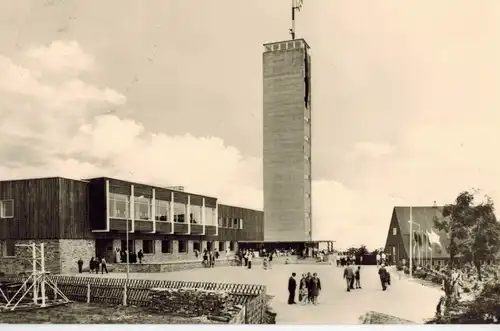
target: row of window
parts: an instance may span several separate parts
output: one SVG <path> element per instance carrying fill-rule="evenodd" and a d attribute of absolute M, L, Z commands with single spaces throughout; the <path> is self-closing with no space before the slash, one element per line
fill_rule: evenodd
<path fill-rule="evenodd" d="M 133 247 L 136 249 L 142 249 L 144 254 L 153 254 L 157 253 L 156 251 L 155 240 L 142 240 L 142 248 L 136 246 L 135 240 L 129 240 L 129 247 Z M 173 240 L 161 240 L 161 254 L 169 254 L 173 252 Z M 208 240 L 206 248 L 208 250 L 213 250 L 214 248 L 221 252 L 226 250 L 227 246 L 225 241 L 219 241 L 217 247 L 213 247 L 213 242 L 209 241 Z M 178 253 L 188 253 L 188 240 L 178 240 Z M 202 251 L 201 241 L 193 241 L 193 251 L 203 252 Z M 122 251 L 126 251 L 126 240 L 121 240 L 121 247 Z M 234 242 L 230 241 L 229 244 L 229 250 L 233 251 L 235 246 Z"/>
<path fill-rule="evenodd" d="M 239 229 L 243 229 L 243 219 L 233 218 L 226 218 L 220 217 L 222 218 L 219 218 L 218 226 L 221 228 L 228 228 Z"/>
<path fill-rule="evenodd" d="M 6 200 L 0 200 L 0 218 L 13 218 L 14 216 L 14 200 L 10 199 Z"/>
<path fill-rule="evenodd" d="M 114 218 L 120 218 L 125 219 L 130 217 L 130 197 L 126 195 L 114 193 L 110 193 L 108 202 L 109 212 L 109 217 Z M 212 207 L 205 207 L 194 205 L 190 205 L 189 222 L 193 224 L 202 224 L 203 207 L 205 210 L 205 224 L 216 226 L 216 209 Z M 137 197 L 134 200 L 134 218 L 140 220 L 151 220 L 153 204 L 151 198 Z M 169 201 L 155 200 L 155 217 L 156 221 L 161 221 L 170 222 L 171 203 Z M 187 222 L 186 218 L 187 212 L 187 205 L 183 203 L 173 202 L 173 222 L 183 223 Z"/>

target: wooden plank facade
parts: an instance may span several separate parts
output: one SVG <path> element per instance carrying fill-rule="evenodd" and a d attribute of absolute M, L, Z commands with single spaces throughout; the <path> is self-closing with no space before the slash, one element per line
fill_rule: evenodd
<path fill-rule="evenodd" d="M 218 204 L 216 197 L 210 197 L 153 186 L 109 178 L 96 178 L 84 180 L 75 180 L 56 177 L 6 181 L 0 181 L 0 200 L 13 200 L 14 212 L 13 218 L 0 218 L 0 240 L 5 239 L 70 239 L 121 238 L 125 234 L 127 221 L 123 218 L 108 217 L 109 206 L 108 195 L 113 193 L 136 198 L 140 197 L 158 201 L 179 203 L 215 209 L 215 218 L 219 223 L 212 225 L 189 222 L 191 218 L 187 215 L 189 207 L 184 212 L 184 222 L 172 222 L 171 203 L 167 220 L 152 220 L 156 204 L 150 203 L 150 219 L 129 220 L 129 230 L 133 231 L 133 238 L 146 237 L 159 240 L 167 236 L 186 237 L 190 240 L 237 241 L 263 240 L 263 212 L 254 210 Z"/>
<path fill-rule="evenodd" d="M 6 181 L 0 181 L 0 200 L 13 200 L 14 213 L 12 218 L 0 218 L 0 239 L 17 239 L 21 240 L 38 239 L 89 239 L 93 237 L 90 224 L 88 199 L 89 193 L 89 187 L 87 182 L 60 178 L 42 178 L 33 179 Z"/>
<path fill-rule="evenodd" d="M 227 241 L 264 241 L 264 215 L 263 211 L 248 209 L 238 207 L 219 204 L 218 207 L 218 227 L 219 225 L 218 233 L 219 237 L 223 238 Z M 237 224 L 241 221 L 242 224 Z"/>

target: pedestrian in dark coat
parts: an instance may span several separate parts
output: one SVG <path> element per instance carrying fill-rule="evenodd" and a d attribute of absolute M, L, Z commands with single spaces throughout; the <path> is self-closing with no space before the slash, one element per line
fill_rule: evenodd
<path fill-rule="evenodd" d="M 78 268 L 78 272 L 81 273 L 82 273 L 83 269 L 83 265 L 84 263 L 82 259 L 80 258 L 77 262 Z"/>
<path fill-rule="evenodd" d="M 350 292 L 351 286 L 351 284 L 354 278 L 354 274 L 353 270 L 350 265 L 346 265 L 344 269 L 344 272 L 343 277 L 346 281 L 347 291 Z"/>
<path fill-rule="evenodd" d="M 387 270 L 386 269 L 384 264 L 381 264 L 381 267 L 380 267 L 378 272 L 383 291 L 385 291 L 387 288 L 387 283 L 391 282 L 390 281 L 390 276 Z"/>
<path fill-rule="evenodd" d="M 318 278 L 316 273 L 314 273 L 312 278 L 311 281 L 311 299 L 313 304 L 316 305 L 317 303 L 318 297 L 320 293 L 321 289 L 321 283 L 319 278 Z"/>
<path fill-rule="evenodd" d="M 92 257 L 89 263 L 89 273 L 92 273 L 94 270 L 95 266 L 95 262 L 94 257 Z"/>
<path fill-rule="evenodd" d="M 288 284 L 288 293 L 289 291 L 288 303 L 289 305 L 294 304 L 296 304 L 295 299 L 296 290 L 297 284 L 295 279 L 296 273 L 292 273 L 292 275 L 289 279 Z"/>
<path fill-rule="evenodd" d="M 307 297 L 307 301 L 310 303 L 312 303 L 312 286 L 311 279 L 312 281 L 312 276 L 310 272 L 308 272 L 307 275 L 307 280 L 306 278 L 307 286 L 307 293 L 308 291 Z"/>

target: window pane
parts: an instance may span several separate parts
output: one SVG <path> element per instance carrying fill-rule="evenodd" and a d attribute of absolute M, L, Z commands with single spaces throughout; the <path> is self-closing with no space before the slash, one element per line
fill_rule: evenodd
<path fill-rule="evenodd" d="M 114 211 L 111 215 L 112 217 L 123 218 L 127 218 L 128 212 L 128 202 L 116 200 L 114 202 Z"/>
<path fill-rule="evenodd" d="M 14 201 L 12 200 L 5 200 L 1 201 L 0 210 L 1 208 L 1 217 L 4 218 L 13 218 L 14 216 Z"/>
<path fill-rule="evenodd" d="M 202 207 L 200 206 L 194 205 L 189 206 L 191 207 L 190 222 L 196 224 L 201 224 L 201 216 Z"/>
<path fill-rule="evenodd" d="M 154 241 L 152 240 L 143 240 L 143 253 L 146 254 L 154 254 Z"/>
<path fill-rule="evenodd" d="M 168 221 L 169 219 L 169 214 L 170 210 L 169 203 L 168 201 L 158 200 L 156 202 L 156 206 L 155 219 L 158 221 Z"/>
<path fill-rule="evenodd" d="M 199 253 L 201 250 L 201 242 L 197 241 L 194 241 L 193 244 L 193 249 L 198 251 Z"/>
<path fill-rule="evenodd" d="M 174 222 L 178 222 L 183 223 L 185 222 L 186 206 L 185 204 L 177 202 L 175 202 L 174 205 Z"/>
<path fill-rule="evenodd" d="M 162 240 L 162 253 L 169 253 L 173 252 L 171 250 L 171 241 L 169 240 Z"/>
<path fill-rule="evenodd" d="M 126 195 L 118 194 L 114 193 L 110 193 L 109 196 L 108 206 L 109 208 L 109 216 L 113 218 L 128 218 L 129 212 L 128 213 L 129 205 L 129 197 Z"/>
<path fill-rule="evenodd" d="M 205 207 L 205 223 L 206 225 L 215 226 L 217 225 L 217 221 L 216 217 L 215 208 L 211 207 Z"/>
<path fill-rule="evenodd" d="M 15 256 L 15 243 L 17 243 L 13 240 L 3 240 L 5 241 L 1 241 L 2 251 L 2 256 L 7 257 L 11 257 Z"/>
<path fill-rule="evenodd" d="M 178 249 L 179 253 L 185 253 L 187 252 L 187 248 L 186 241 L 184 240 L 179 240 L 178 243 Z"/>
<path fill-rule="evenodd" d="M 135 219 L 148 220 L 150 219 L 150 213 L 151 199 L 147 198 L 135 198 L 134 205 L 135 209 L 134 214 L 135 212 Z"/>

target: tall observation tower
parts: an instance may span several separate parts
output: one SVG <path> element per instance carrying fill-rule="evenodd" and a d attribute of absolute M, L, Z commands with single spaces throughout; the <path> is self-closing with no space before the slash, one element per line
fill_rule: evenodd
<path fill-rule="evenodd" d="M 292 39 L 265 44 L 263 56 L 263 138 L 264 210 L 264 233 L 265 241 L 307 242 L 312 240 L 311 176 L 311 59 L 307 42 L 303 39 L 295 39 L 294 19 L 296 11 L 300 10 L 303 1 L 297 0 L 292 4 L 292 28 L 290 32 Z"/>

